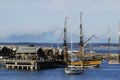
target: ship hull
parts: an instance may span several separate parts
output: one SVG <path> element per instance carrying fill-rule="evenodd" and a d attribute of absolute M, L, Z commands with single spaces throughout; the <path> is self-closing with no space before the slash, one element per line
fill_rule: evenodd
<path fill-rule="evenodd" d="M 86 60 L 82 61 L 77 61 L 72 63 L 76 66 L 84 65 L 82 66 L 84 67 L 89 67 L 87 68 L 92 67 L 99 67 L 100 63 L 101 65 L 101 60 Z M 70 65 L 70 62 L 67 62 L 68 65 Z"/>

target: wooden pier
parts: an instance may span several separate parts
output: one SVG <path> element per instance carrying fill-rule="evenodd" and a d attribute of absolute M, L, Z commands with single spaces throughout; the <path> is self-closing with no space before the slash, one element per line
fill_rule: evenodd
<path fill-rule="evenodd" d="M 53 61 L 48 61 L 34 60 L 14 60 L 6 59 L 2 59 L 4 60 L 0 60 L 0 63 L 3 64 L 4 63 L 6 68 L 8 69 L 12 69 L 23 70 L 32 70 L 30 71 L 43 69 L 54 68 L 56 66 Z"/>

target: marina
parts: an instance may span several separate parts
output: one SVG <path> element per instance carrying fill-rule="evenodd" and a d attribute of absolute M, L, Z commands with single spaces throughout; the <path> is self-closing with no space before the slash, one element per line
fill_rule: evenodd
<path fill-rule="evenodd" d="M 16 69 L 25 70 L 23 69 L 34 71 L 32 70 L 46 69 L 60 67 L 57 65 L 63 65 L 65 68 L 65 72 L 68 74 L 82 73 L 84 71 L 83 69 L 87 67 L 87 68 L 91 67 L 95 68 L 100 66 L 101 64 L 102 59 L 106 59 L 102 57 L 104 56 L 102 55 L 97 55 L 99 54 L 90 49 L 91 51 L 87 53 L 85 51 L 85 47 L 90 40 L 94 37 L 96 36 L 94 35 L 93 35 L 85 41 L 83 39 L 84 36 L 83 35 L 82 18 L 82 11 L 80 14 L 80 22 L 79 33 L 79 37 L 80 41 L 78 42 L 79 46 L 79 47 L 75 52 L 71 51 L 72 52 L 68 53 L 67 34 L 67 28 L 66 26 L 68 17 L 67 16 L 65 17 L 64 30 L 63 34 L 64 36 L 63 43 L 62 43 L 63 45 L 61 49 L 51 47 L 35 46 L 32 44 L 28 46 L 20 46 L 8 45 L 7 47 L 5 46 L 1 46 L 0 55 L 1 61 L 0 59 L 0 64 L 2 65 L 4 64 L 7 69 Z M 110 51 L 108 50 L 109 53 L 106 58 L 110 61 L 111 57 Z M 77 56 L 74 58 L 78 58 L 78 59 L 74 61 L 73 57 L 70 56 L 74 54 L 75 55 Z M 117 58 L 115 56 L 115 59 L 119 59 L 119 55 L 118 53 Z M 108 46 L 110 50 L 110 45 L 108 45 Z M 110 39 L 109 37 L 109 41 L 110 43 Z M 115 60 L 114 63 L 116 63 Z M 71 60 L 68 59 L 70 58 Z M 113 56 L 112 58 L 114 58 Z M 66 66 L 68 67 L 65 67 Z"/>
<path fill-rule="evenodd" d="M 26 50 L 29 52 L 25 52 L 25 50 L 21 52 L 20 51 L 16 51 L 20 53 L 16 53 L 18 54 L 12 56 L 12 57 L 5 55 L 6 56 L 1 56 L 0 62 L 1 64 L 5 64 L 6 68 L 9 69 L 13 69 L 17 70 L 15 69 L 22 70 L 36 70 L 47 69 L 61 67 L 63 66 L 64 68 L 66 65 L 70 65 L 71 63 L 69 60 L 67 63 L 62 60 L 64 59 L 60 57 L 61 54 L 62 54 L 60 49 L 60 53 L 59 51 L 58 53 L 59 50 L 55 49 L 57 48 L 44 47 L 46 48 L 41 47 L 42 49 L 42 51 L 44 51 L 44 54 L 43 53 L 40 53 L 40 57 L 37 58 L 37 56 L 38 54 L 33 50 L 38 48 L 39 49 L 41 48 L 37 46 L 38 47 L 32 47 L 32 48 L 29 46 L 22 46 L 18 45 L 20 46 L 16 45 L 18 46 L 14 46 L 14 48 L 17 47 L 19 49 L 18 47 L 20 47 L 20 49 L 24 48 L 25 49 L 32 49 L 29 51 L 30 50 Z M 96 53 L 88 53 L 90 54 L 86 53 L 85 54 L 85 55 L 87 59 L 84 60 L 83 58 L 83 62 L 77 61 L 75 61 L 71 64 L 77 65 L 75 66 L 82 64 L 84 64 L 84 67 L 89 68 L 96 67 L 91 65 L 99 64 L 99 67 L 102 63 L 99 60 L 103 59 L 107 61 L 110 58 L 118 59 L 119 55 L 116 53 L 112 53 L 108 55 L 108 53 L 102 53 L 98 52 Z M 6 47 L 6 48 L 3 48 L 1 49 L 0 53 L 9 48 L 11 48 L 9 49 L 13 48 L 13 45 L 10 47 L 10 45 L 2 45 Z M 58 54 L 59 56 L 59 57 L 50 57 L 50 55 L 45 55 L 47 56 L 43 55 L 45 54 L 48 54 L 48 52 L 53 52 L 49 54 L 55 54 L 53 55 Z M 93 61 L 92 59 L 92 55 L 93 56 L 96 55 L 99 57 L 95 60 L 97 61 Z M 49 59 L 45 59 L 48 57 L 49 56 Z M 35 52 L 33 55 L 33 51 Z M 30 52 L 31 50 L 32 52 L 32 53 Z M 99 51 L 101 51 L 100 49 Z M 76 54 L 75 56 L 77 56 Z M 36 59 L 35 57 L 36 55 Z M 98 58 L 98 62 L 97 60 Z M 0 54 L 1 55 L 3 54 Z M 69 55 L 70 57 L 70 54 Z M 35 58 L 32 58 L 33 57 Z"/>
<path fill-rule="evenodd" d="M 94 1 L 88 0 L 0 0 L 0 80 L 120 80 L 120 9 L 120 0 L 92 0 Z"/>

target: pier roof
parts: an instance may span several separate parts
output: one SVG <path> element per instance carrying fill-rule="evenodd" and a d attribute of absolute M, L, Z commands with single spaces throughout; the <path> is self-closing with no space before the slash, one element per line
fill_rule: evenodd
<path fill-rule="evenodd" d="M 44 58 L 45 59 L 47 59 L 47 57 L 41 48 L 42 47 L 37 47 L 25 46 L 19 46 L 16 53 L 32 53 L 30 54 L 34 53 L 33 54 L 35 53 L 39 55 L 37 56 L 40 56 Z"/>
<path fill-rule="evenodd" d="M 19 48 L 18 46 L 17 53 L 37 53 L 37 52 L 40 47 L 34 47 L 24 46 L 20 46 Z"/>

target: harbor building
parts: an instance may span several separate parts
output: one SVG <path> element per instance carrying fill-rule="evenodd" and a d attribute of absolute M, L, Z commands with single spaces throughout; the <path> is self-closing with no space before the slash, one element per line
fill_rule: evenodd
<path fill-rule="evenodd" d="M 6 59 L 15 58 L 15 54 L 13 50 L 5 46 L 1 46 L 0 49 L 0 59 Z"/>
<path fill-rule="evenodd" d="M 44 53 L 42 49 L 40 47 L 36 47 L 32 46 L 34 47 L 28 46 L 19 46 L 17 50 L 16 51 L 15 58 L 13 59 L 4 59 L 3 61 L 5 62 L 7 70 L 8 69 L 13 69 L 28 70 L 32 70 L 30 71 L 35 70 L 36 70 L 48 68 L 54 67 L 54 63 L 51 61 L 46 60 L 49 58 L 44 54 Z"/>
<path fill-rule="evenodd" d="M 16 59 L 19 60 L 42 60 L 47 59 L 47 57 L 44 53 L 40 47 L 33 47 L 25 46 L 21 46 L 17 49 L 16 54 Z"/>

